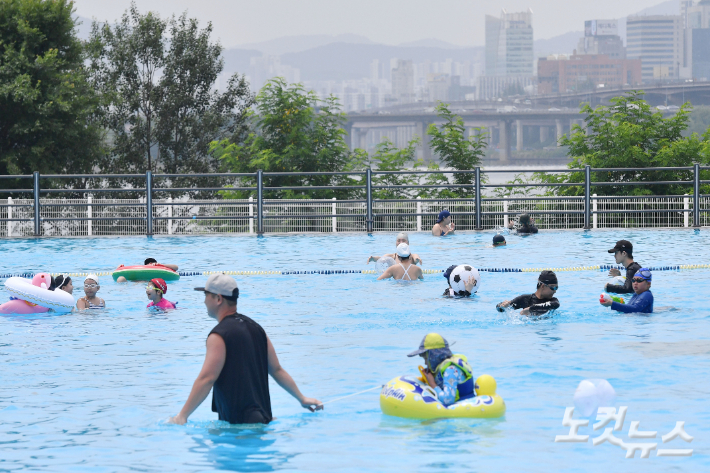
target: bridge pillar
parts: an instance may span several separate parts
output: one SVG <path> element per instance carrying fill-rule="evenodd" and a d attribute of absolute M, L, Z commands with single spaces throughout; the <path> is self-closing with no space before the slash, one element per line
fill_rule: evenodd
<path fill-rule="evenodd" d="M 523 151 L 524 145 L 524 127 L 522 121 L 523 120 L 516 120 L 516 150 L 519 151 Z"/>
<path fill-rule="evenodd" d="M 563 124 L 561 119 L 557 119 L 555 120 L 556 124 L 556 143 L 558 147 L 561 146 L 559 142 L 562 137 L 564 133 Z"/>
<path fill-rule="evenodd" d="M 430 142 L 430 138 L 428 134 L 427 135 L 428 122 L 424 121 L 418 121 L 415 126 L 415 132 L 419 137 L 421 141 L 421 154 L 418 156 L 423 159 L 424 163 L 428 165 L 428 163 L 432 161 L 433 157 Z"/>
<path fill-rule="evenodd" d="M 550 131 L 549 127 L 545 126 L 540 126 L 540 143 L 546 143 L 549 138 L 549 131 Z"/>
<path fill-rule="evenodd" d="M 501 150 L 500 159 L 501 163 L 508 163 L 510 159 L 511 153 L 511 142 L 510 144 L 511 136 L 511 123 L 508 121 L 499 121 L 499 149 Z"/>

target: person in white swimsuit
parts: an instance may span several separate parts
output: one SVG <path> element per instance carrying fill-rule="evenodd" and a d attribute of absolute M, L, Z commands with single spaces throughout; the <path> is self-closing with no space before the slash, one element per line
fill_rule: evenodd
<path fill-rule="evenodd" d="M 399 258 L 399 263 L 390 267 L 381 274 L 378 278 L 378 280 L 392 278 L 396 280 L 412 281 L 417 280 L 423 280 L 423 272 L 421 268 L 415 265 L 412 261 L 409 245 L 405 243 L 400 243 L 397 247 L 397 255 Z"/>

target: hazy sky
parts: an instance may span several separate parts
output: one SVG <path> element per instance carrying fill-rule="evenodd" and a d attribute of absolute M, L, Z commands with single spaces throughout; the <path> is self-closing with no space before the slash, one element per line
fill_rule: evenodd
<path fill-rule="evenodd" d="M 140 11 L 152 10 L 166 16 L 187 10 L 189 15 L 205 23 L 211 20 L 217 37 L 227 47 L 293 35 L 325 34 L 332 35 L 347 33 L 363 35 L 376 42 L 394 45 L 426 38 L 435 38 L 463 46 L 484 44 L 484 14 L 498 15 L 503 7 L 512 12 L 532 8 L 535 39 L 549 38 L 569 31 L 582 30 L 584 19 L 619 18 L 662 2 L 662 0 L 243 0 L 136 0 Z M 130 6 L 130 0 L 75 0 L 76 14 L 85 17 L 114 21 Z"/>

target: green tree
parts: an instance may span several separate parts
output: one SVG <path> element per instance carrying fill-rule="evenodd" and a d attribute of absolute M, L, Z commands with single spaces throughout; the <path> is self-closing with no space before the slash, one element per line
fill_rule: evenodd
<path fill-rule="evenodd" d="M 252 113 L 253 130 L 242 144 L 226 139 L 212 143 L 212 151 L 232 172 L 251 173 L 260 169 L 266 172 L 337 172 L 351 170 L 358 166 L 358 162 L 349 151 L 344 138 L 346 133 L 343 127 L 345 119 L 335 96 L 321 101 L 314 92 L 305 90 L 301 84 L 287 84 L 283 78 L 275 78 L 267 83 L 256 97 L 256 110 Z M 325 187 L 346 184 L 361 184 L 360 180 L 347 178 L 343 176 L 326 175 L 287 176 L 265 176 L 264 187 L 320 186 Z M 327 189 L 312 190 L 311 189 L 269 191 L 269 197 L 282 198 L 315 198 L 346 197 L 352 194 L 348 190 Z M 244 193 L 229 193 L 233 197 L 244 197 Z M 247 179 L 242 183 L 253 185 L 254 179 Z"/>
<path fill-rule="evenodd" d="M 102 131 L 96 123 L 94 114 L 98 104 L 98 98 L 87 81 L 82 45 L 75 35 L 75 23 L 72 17 L 73 2 L 62 0 L 2 0 L 0 4 L 0 41 L 2 45 L 0 64 L 0 174 L 27 174 L 37 171 L 44 173 L 90 173 L 100 158 L 102 151 Z M 27 180 L 16 184 L 27 187 Z"/>
<path fill-rule="evenodd" d="M 471 170 L 480 165 L 486 149 L 485 132 L 465 138 L 465 128 L 463 119 L 450 111 L 447 104 L 439 103 L 436 108 L 437 114 L 445 122 L 438 128 L 434 123 L 429 126 L 427 132 L 431 138 L 431 147 L 446 166 L 455 170 Z M 470 185 L 475 183 L 475 177 L 472 171 L 471 173 L 457 173 L 453 175 L 453 185 Z M 470 187 L 461 187 L 452 190 L 452 196 L 459 197 L 470 197 L 475 195 L 475 189 Z"/>
<path fill-rule="evenodd" d="M 369 159 L 368 167 L 376 171 L 400 171 L 405 170 L 409 162 L 415 168 L 422 163 L 416 157 L 416 149 L 420 142 L 419 138 L 414 138 L 404 149 L 397 148 L 388 138 L 377 145 L 375 152 Z M 395 187 L 396 186 L 410 186 L 418 184 L 418 179 L 412 174 L 379 174 L 372 177 L 372 184 L 376 186 L 387 186 L 387 188 L 373 191 L 373 197 L 377 199 L 404 199 L 413 197 L 412 189 Z"/>
<path fill-rule="evenodd" d="M 611 106 L 599 106 L 595 110 L 586 104 L 580 111 L 585 114 L 586 131 L 576 124 L 569 135 L 562 136 L 561 145 L 569 147 L 569 154 L 572 160 L 567 167 L 571 169 L 583 169 L 587 164 L 593 168 L 628 168 L 632 170 L 592 173 L 591 177 L 593 192 L 606 195 L 648 195 L 683 194 L 693 188 L 689 185 L 679 184 L 663 184 L 594 186 L 594 182 L 628 183 L 635 182 L 692 180 L 692 171 L 643 171 L 649 167 L 679 167 L 690 166 L 695 162 L 708 163 L 707 148 L 710 134 L 683 137 L 682 133 L 688 127 L 689 105 L 685 105 L 672 117 L 664 118 L 660 112 L 655 112 L 642 98 L 643 92 L 633 91 L 627 95 L 614 98 Z M 533 179 L 545 183 L 580 183 L 584 181 L 584 172 L 577 172 L 563 175 L 536 173 Z M 580 186 L 550 187 L 548 192 L 563 195 L 583 195 L 584 189 Z"/>
<path fill-rule="evenodd" d="M 90 42 L 92 79 L 95 86 L 103 95 L 103 122 L 113 135 L 112 154 L 103 166 L 106 171 L 125 172 L 161 171 L 169 173 L 213 172 L 219 169 L 220 161 L 209 153 L 211 141 L 223 139 L 238 140 L 245 135 L 246 114 L 253 101 L 244 77 L 232 75 L 223 93 L 215 90 L 216 81 L 224 66 L 221 56 L 223 48 L 210 40 L 212 25 L 200 30 L 197 20 L 187 18 L 186 14 L 166 20 L 151 12 L 142 15 L 133 2 L 116 25 L 93 23 Z"/>

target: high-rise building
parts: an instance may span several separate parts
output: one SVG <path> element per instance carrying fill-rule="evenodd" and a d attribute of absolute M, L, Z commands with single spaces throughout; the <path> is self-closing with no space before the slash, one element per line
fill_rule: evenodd
<path fill-rule="evenodd" d="M 543 95 L 570 92 L 582 92 L 593 91 L 600 87 L 611 88 L 618 88 L 625 85 L 635 86 L 640 85 L 642 78 L 641 60 L 635 59 L 613 59 L 606 55 L 579 55 L 538 58 L 538 94 Z"/>
<path fill-rule="evenodd" d="M 414 84 L 414 71 L 413 62 L 410 60 L 397 60 L 397 66 L 393 68 L 391 72 L 392 78 L 392 94 L 398 103 L 401 104 L 413 103 L 415 101 Z"/>
<path fill-rule="evenodd" d="M 533 75 L 533 40 L 532 11 L 508 13 L 504 8 L 499 19 L 489 15 L 486 16 L 486 76 Z"/>
<path fill-rule="evenodd" d="M 644 82 L 652 82 L 662 80 L 670 80 L 679 78 L 680 69 L 683 64 L 683 21 L 681 15 L 651 15 L 647 16 L 628 16 L 627 21 L 627 59 L 642 59 L 642 78 Z"/>
<path fill-rule="evenodd" d="M 691 0 L 681 0 L 681 15 L 685 26 L 684 35 L 684 50 L 683 61 L 685 78 L 692 77 L 698 79 L 706 80 L 710 79 L 710 35 L 710 0 L 702 0 L 696 4 Z"/>
<path fill-rule="evenodd" d="M 603 54 L 612 59 L 624 59 L 626 56 L 626 51 L 624 47 L 622 38 L 618 34 L 618 20 L 589 20 L 585 22 L 585 36 L 579 40 L 576 52 L 579 55 L 590 54 L 594 55 Z"/>

